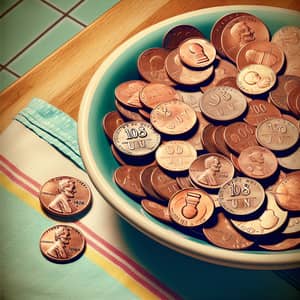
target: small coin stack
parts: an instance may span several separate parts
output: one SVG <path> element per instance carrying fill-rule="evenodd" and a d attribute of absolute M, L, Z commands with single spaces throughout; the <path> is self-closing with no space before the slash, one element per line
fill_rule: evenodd
<path fill-rule="evenodd" d="M 56 219 L 58 218 L 67 221 L 73 220 L 74 217 L 78 218 L 82 214 L 91 206 L 91 192 L 89 187 L 83 182 L 76 178 L 68 176 L 62 176 L 49 179 L 41 188 L 39 198 L 41 206 L 48 215 Z M 86 242 L 82 233 L 76 228 L 70 225 L 64 224 L 58 224 L 47 229 L 42 235 L 40 239 L 40 250 L 45 257 L 51 261 L 59 263 L 65 263 L 73 261 L 79 257 L 84 251 Z"/>
<path fill-rule="evenodd" d="M 103 128 L 111 144 L 112 153 L 121 166 L 114 171 L 114 179 L 121 189 L 140 202 L 145 211 L 154 217 L 177 228 L 225 249 L 285 250 L 297 247 L 300 243 L 300 149 L 299 142 L 300 120 L 300 28 L 291 26 L 282 27 L 271 37 L 268 28 L 258 17 L 244 12 L 227 14 L 217 21 L 212 28 L 209 41 L 197 28 L 190 25 L 179 25 L 169 30 L 163 38 L 162 47 L 147 49 L 139 55 L 137 63 L 140 78 L 120 83 L 115 90 L 115 105 L 117 110 L 107 113 L 103 120 Z"/>

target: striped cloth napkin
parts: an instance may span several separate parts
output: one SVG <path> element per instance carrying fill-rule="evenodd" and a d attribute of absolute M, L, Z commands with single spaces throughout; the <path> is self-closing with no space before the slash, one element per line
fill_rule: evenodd
<path fill-rule="evenodd" d="M 299 299 L 299 270 L 293 270 L 276 272 L 234 269 L 210 264 L 182 255 L 159 244 L 142 234 L 121 219 L 104 200 L 93 186 L 84 169 L 78 149 L 76 122 L 68 116 L 42 100 L 34 99 L 16 118 L 0 136 L 0 223 L 2 244 L 0 248 L 0 299 L 40 300 L 47 299 L 110 299 L 225 299 L 259 299 L 267 297 L 271 299 Z M 59 223 L 44 213 L 40 206 L 38 196 L 42 184 L 51 178 L 64 175 L 75 177 L 87 183 L 92 190 L 93 202 L 91 209 L 80 219 L 70 224 L 82 232 L 86 238 L 87 244 L 84 255 L 74 262 L 65 264 L 52 263 L 43 257 L 39 248 L 39 240 L 42 233 L 50 226 Z"/>

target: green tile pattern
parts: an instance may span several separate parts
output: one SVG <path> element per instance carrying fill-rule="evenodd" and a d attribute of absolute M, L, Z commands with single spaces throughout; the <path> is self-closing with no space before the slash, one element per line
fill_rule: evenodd
<path fill-rule="evenodd" d="M 0 73 L 0 90 L 2 90 L 9 86 L 12 83 L 18 78 L 16 77 L 10 73 L 5 70 L 1 70 Z"/>
<path fill-rule="evenodd" d="M 89 0 L 84 2 L 75 9 L 70 15 L 78 19 L 84 23 L 86 24 L 90 24 L 92 22 L 99 16 L 118 2 L 120 1 L 118 0 Z"/>
<path fill-rule="evenodd" d="M 4 12 L 16 3 L 19 0 L 0 0 L 0 14 L 2 14 Z"/>
<path fill-rule="evenodd" d="M 4 41 L 1 46 L 0 63 L 4 64 L 33 40 L 56 20 L 61 16 L 61 14 L 38 0 L 28 0 L 22 2 L 0 20 L 0 31 L 1 41 Z"/>
<path fill-rule="evenodd" d="M 46 1 L 52 4 L 58 8 L 64 11 L 65 12 L 67 11 L 81 0 L 48 0 Z"/>
<path fill-rule="evenodd" d="M 14 60 L 9 66 L 9 68 L 17 73 L 17 74 L 22 75 L 32 68 L 35 65 L 45 58 L 51 53 L 58 48 L 64 43 L 71 38 L 83 28 L 82 26 L 78 24 L 67 18 L 60 22 L 52 29 L 45 35 L 40 39 L 19 57 Z"/>

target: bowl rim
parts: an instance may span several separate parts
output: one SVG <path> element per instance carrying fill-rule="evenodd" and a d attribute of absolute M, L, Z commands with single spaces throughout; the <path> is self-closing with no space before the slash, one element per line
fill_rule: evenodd
<path fill-rule="evenodd" d="M 230 5 L 228 6 L 219 6 L 200 9 L 171 17 L 150 26 L 137 33 L 121 44 L 108 56 L 104 60 L 94 73 L 85 90 L 80 107 L 78 118 L 78 135 L 79 147 L 83 162 L 90 178 L 97 190 L 103 197 L 106 202 L 112 206 L 119 215 L 124 218 L 137 229 L 158 242 L 174 250 L 184 254 L 207 262 L 226 266 L 250 269 L 283 269 L 296 268 L 300 266 L 300 253 L 272 252 L 267 254 L 253 253 L 223 249 L 209 244 L 201 244 L 185 238 L 183 234 L 164 228 L 153 222 L 135 209 L 120 196 L 113 189 L 108 183 L 98 168 L 91 149 L 89 139 L 89 115 L 94 93 L 101 78 L 109 68 L 110 64 L 122 54 L 125 50 L 148 34 L 157 30 L 161 27 L 170 24 L 176 21 L 184 20 L 202 14 L 209 14 L 219 12 L 226 10 L 238 11 L 247 10 L 255 10 L 264 11 L 270 13 L 271 11 L 282 12 L 296 16 L 300 13 L 294 10 L 276 7 L 261 5 Z"/>

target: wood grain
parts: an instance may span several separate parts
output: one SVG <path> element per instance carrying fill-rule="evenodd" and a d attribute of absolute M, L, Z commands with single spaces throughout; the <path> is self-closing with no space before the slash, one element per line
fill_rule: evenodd
<path fill-rule="evenodd" d="M 90 25 L 32 69 L 0 94 L 0 131 L 4 130 L 13 118 L 32 98 L 37 97 L 47 101 L 77 119 L 78 112 L 83 93 L 92 75 L 108 54 L 124 41 L 141 30 L 164 19 L 186 12 L 208 7 L 226 5 L 249 4 L 267 5 L 292 9 L 300 11 L 300 2 L 296 0 L 292 1 L 250 1 L 210 1 L 191 0 L 187 1 L 175 0 L 153 0 L 149 1 L 139 0 L 122 0 Z"/>

